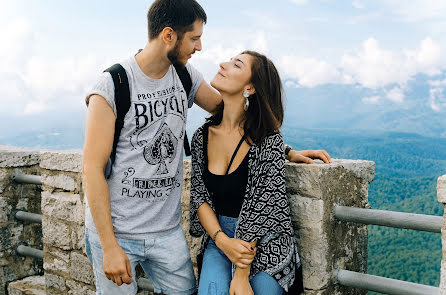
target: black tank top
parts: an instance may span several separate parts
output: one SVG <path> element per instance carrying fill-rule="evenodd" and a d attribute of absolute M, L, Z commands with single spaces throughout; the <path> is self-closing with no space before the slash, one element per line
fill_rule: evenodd
<path fill-rule="evenodd" d="M 242 162 L 232 173 L 228 174 L 233 161 L 241 145 L 245 139 L 245 136 L 243 136 L 233 154 L 227 169 L 225 175 L 217 175 L 210 172 L 208 168 L 208 153 L 207 155 L 209 125 L 206 126 L 203 131 L 203 143 L 205 166 L 203 178 L 205 184 L 210 194 L 212 200 L 215 206 L 216 212 L 219 215 L 238 218 L 243 203 L 248 177 L 248 155 L 246 155 Z"/>

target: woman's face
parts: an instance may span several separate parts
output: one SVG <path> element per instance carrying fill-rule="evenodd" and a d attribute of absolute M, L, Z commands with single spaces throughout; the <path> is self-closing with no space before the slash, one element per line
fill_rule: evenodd
<path fill-rule="evenodd" d="M 221 93 L 226 93 L 232 95 L 238 94 L 242 95 L 244 90 L 245 90 L 249 87 L 251 76 L 251 68 L 253 59 L 250 55 L 246 54 L 241 54 L 236 56 L 229 61 L 221 63 L 220 68 L 218 72 L 212 80 L 211 85 Z"/>

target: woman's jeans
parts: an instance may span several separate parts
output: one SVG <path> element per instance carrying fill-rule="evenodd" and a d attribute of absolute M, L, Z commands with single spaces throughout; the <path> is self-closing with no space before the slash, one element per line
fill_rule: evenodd
<path fill-rule="evenodd" d="M 221 250 L 217 247 L 212 239 L 210 239 L 204 254 L 202 268 L 200 276 L 198 295 L 225 295 L 229 294 L 229 290 L 232 277 L 232 263 Z M 268 274 L 264 272 L 258 272 L 251 281 L 251 286 L 255 295 L 278 295 L 283 294 L 283 290 L 276 280 Z M 234 236 L 237 218 L 219 216 L 218 219 L 220 226 L 225 234 L 232 239 Z"/>

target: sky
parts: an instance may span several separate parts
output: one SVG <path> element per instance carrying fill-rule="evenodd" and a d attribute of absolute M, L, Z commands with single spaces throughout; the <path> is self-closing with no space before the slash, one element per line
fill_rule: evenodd
<path fill-rule="evenodd" d="M 203 50 L 196 53 L 190 61 L 210 81 L 218 69 L 218 63 L 226 60 L 245 49 L 254 49 L 267 55 L 278 68 L 287 92 L 303 90 L 310 94 L 303 99 L 288 98 L 288 104 L 311 104 L 311 93 L 325 87 L 351 88 L 358 89 L 354 102 L 372 112 L 380 108 L 407 109 L 409 96 L 414 96 L 412 84 L 421 78 L 425 91 L 419 95 L 419 102 L 434 114 L 446 114 L 446 57 L 443 53 L 446 47 L 446 0 L 410 0 L 340 1 L 330 0 L 222 1 L 200 0 L 209 18 L 203 33 Z M 105 68 L 126 58 L 145 46 L 147 39 L 146 13 L 152 1 L 135 0 L 126 2 L 114 0 L 106 1 L 56 1 L 52 0 L 34 1 L 12 1 L 0 0 L 0 65 L 0 116 L 19 118 L 79 116 L 81 121 L 85 114 L 84 96 L 86 91 Z M 194 107 L 191 112 L 202 118 L 202 113 Z"/>

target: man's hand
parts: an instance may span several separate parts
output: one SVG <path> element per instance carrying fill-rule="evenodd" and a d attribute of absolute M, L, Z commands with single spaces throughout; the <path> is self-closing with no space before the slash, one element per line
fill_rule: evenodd
<path fill-rule="evenodd" d="M 244 241 L 239 239 L 230 238 L 223 233 L 220 233 L 217 237 L 215 242 L 218 248 L 222 250 L 231 262 L 239 268 L 244 269 L 249 267 L 255 256 L 256 252 L 256 248 L 253 248 L 250 243 Z"/>
<path fill-rule="evenodd" d="M 311 164 L 314 162 L 313 159 L 320 159 L 325 163 L 331 163 L 331 158 L 329 154 L 324 150 L 304 150 L 300 151 L 292 150 L 288 153 L 287 159 L 291 162 L 301 162 L 309 164 Z"/>
<path fill-rule="evenodd" d="M 131 269 L 130 262 L 127 256 L 120 246 L 116 246 L 114 247 L 103 251 L 103 267 L 105 275 L 108 279 L 112 281 L 120 287 L 123 283 L 128 284 L 132 284 L 132 274 Z"/>

